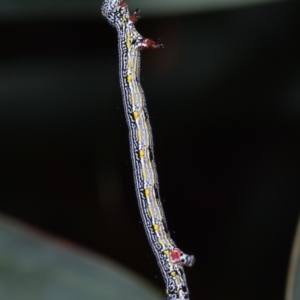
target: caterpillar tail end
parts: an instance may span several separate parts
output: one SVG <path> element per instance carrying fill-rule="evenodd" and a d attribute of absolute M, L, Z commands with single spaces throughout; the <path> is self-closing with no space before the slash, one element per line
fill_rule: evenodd
<path fill-rule="evenodd" d="M 194 255 L 186 255 L 186 259 L 185 263 L 182 264 L 185 266 L 192 267 L 195 263 L 196 260 Z"/>
<path fill-rule="evenodd" d="M 180 249 L 176 248 L 172 250 L 171 256 L 173 263 L 179 264 L 185 266 L 192 267 L 195 263 L 195 257 L 192 255 L 188 255 L 182 252 Z"/>
<path fill-rule="evenodd" d="M 130 21 L 134 24 L 139 20 L 141 16 L 140 15 L 140 8 L 137 8 L 130 16 Z"/>
<path fill-rule="evenodd" d="M 161 44 L 159 39 L 154 39 L 156 40 L 145 38 L 140 41 L 140 49 L 153 49 L 164 48 L 163 44 Z"/>

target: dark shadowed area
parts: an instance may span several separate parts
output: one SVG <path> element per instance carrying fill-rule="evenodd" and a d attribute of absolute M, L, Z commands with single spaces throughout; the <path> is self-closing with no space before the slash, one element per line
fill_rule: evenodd
<path fill-rule="evenodd" d="M 196 256 L 196 265 L 186 271 L 192 299 L 223 300 L 283 300 L 290 253 L 299 213 L 300 200 L 300 55 L 300 3 L 296 1 L 284 1 L 260 5 L 154 18 L 142 17 L 136 28 L 146 37 L 160 37 L 165 46 L 162 50 L 142 52 L 142 83 L 145 93 L 152 126 L 161 193 L 169 228 L 175 241 L 181 249 Z M 118 262 L 155 284 L 163 291 L 164 285 L 141 223 L 134 189 L 127 132 L 118 77 L 118 55 L 115 29 L 109 26 L 101 15 L 99 7 L 99 18 L 62 17 L 7 19 L 1 21 L 0 78 L 0 211 L 60 237 L 67 239 Z"/>

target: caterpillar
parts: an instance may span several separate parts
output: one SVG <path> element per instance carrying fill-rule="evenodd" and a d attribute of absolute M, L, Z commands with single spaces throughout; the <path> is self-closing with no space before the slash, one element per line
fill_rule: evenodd
<path fill-rule="evenodd" d="M 122 0 L 104 0 L 102 7 L 102 13 L 111 25 L 116 28 L 118 35 L 119 69 L 120 84 L 121 88 L 126 119 L 129 131 L 130 147 L 131 157 L 133 168 L 135 188 L 140 212 L 146 234 L 157 261 L 166 285 L 167 300 L 176 300 L 189 299 L 189 292 L 183 266 L 192 266 L 195 261 L 194 255 L 188 255 L 179 250 L 170 236 L 167 226 L 162 204 L 160 199 L 158 177 L 154 159 L 153 138 L 144 93 L 140 83 L 140 51 L 143 49 L 155 49 L 164 47 L 157 41 L 143 37 L 135 28 L 135 24 L 140 17 L 139 8 L 130 15 L 127 4 Z"/>

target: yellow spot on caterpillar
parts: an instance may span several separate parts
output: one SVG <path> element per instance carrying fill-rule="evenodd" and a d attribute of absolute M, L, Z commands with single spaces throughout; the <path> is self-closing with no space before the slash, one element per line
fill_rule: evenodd
<path fill-rule="evenodd" d="M 176 272 L 172 271 L 174 272 L 171 272 L 171 276 L 175 277 L 176 276 Z"/>
<path fill-rule="evenodd" d="M 149 189 L 145 189 L 144 193 L 145 191 L 145 196 L 148 197 L 149 197 L 150 193 Z"/>
<path fill-rule="evenodd" d="M 170 251 L 169 250 L 165 250 L 164 253 L 165 255 L 169 255 L 170 253 Z"/>
<path fill-rule="evenodd" d="M 153 225 L 154 231 L 158 231 L 159 227 L 159 225 L 155 224 Z"/>
<path fill-rule="evenodd" d="M 139 113 L 135 111 L 134 110 L 133 115 L 133 116 L 136 121 L 139 117 Z"/>
<path fill-rule="evenodd" d="M 129 74 L 127 77 L 127 82 L 130 83 L 132 82 L 132 76 Z"/>
<path fill-rule="evenodd" d="M 169 290 L 167 288 L 166 290 L 166 294 L 168 295 L 169 294 Z"/>
<path fill-rule="evenodd" d="M 144 151 L 142 150 L 140 150 L 139 153 L 140 158 L 143 158 L 144 156 Z"/>

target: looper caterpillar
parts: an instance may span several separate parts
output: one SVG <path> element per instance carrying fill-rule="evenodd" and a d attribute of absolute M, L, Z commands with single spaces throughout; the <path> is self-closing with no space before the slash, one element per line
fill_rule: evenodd
<path fill-rule="evenodd" d="M 163 47 L 163 45 L 153 40 L 142 37 L 137 31 L 134 25 L 139 18 L 139 8 L 130 16 L 127 4 L 122 0 L 105 0 L 102 6 L 102 13 L 107 19 L 110 24 L 116 28 L 118 35 L 119 63 L 119 68 L 120 82 L 126 119 L 129 130 L 131 157 L 133 166 L 135 187 L 140 211 L 143 223 L 148 239 L 156 258 L 165 282 L 167 298 L 169 300 L 176 300 L 189 299 L 189 293 L 183 266 L 192 266 L 195 260 L 194 256 L 185 254 L 177 248 L 168 231 L 164 214 L 159 194 L 158 179 L 154 158 L 152 133 L 147 110 L 144 93 L 140 84 L 140 50 L 147 48 L 154 49 Z"/>

